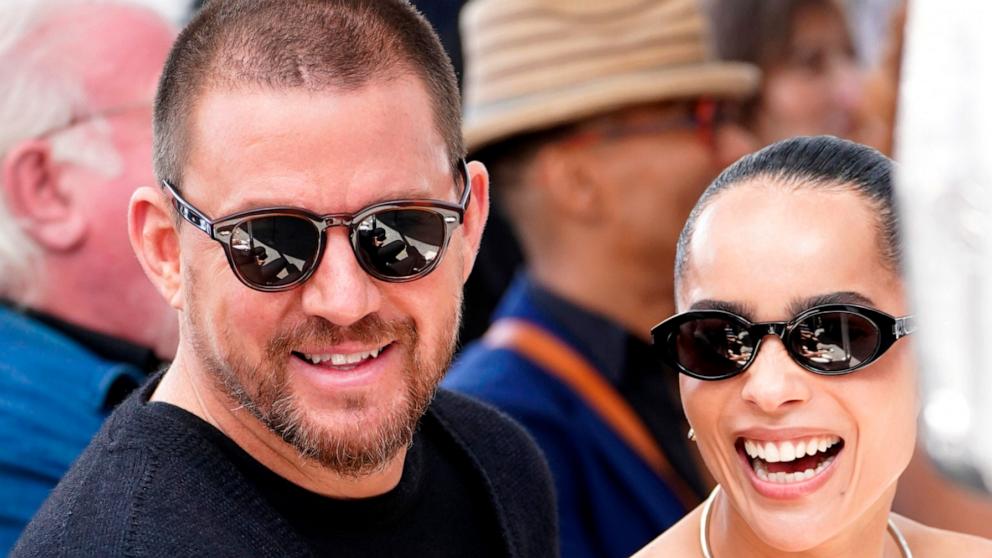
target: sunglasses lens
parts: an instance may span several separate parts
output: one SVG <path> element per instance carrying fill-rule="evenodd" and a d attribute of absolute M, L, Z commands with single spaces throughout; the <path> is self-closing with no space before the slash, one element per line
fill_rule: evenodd
<path fill-rule="evenodd" d="M 802 359 L 808 367 L 826 373 L 845 373 L 868 363 L 875 358 L 880 342 L 880 333 L 876 324 L 866 317 L 851 312 L 831 311 L 815 314 L 797 324 L 789 340 L 793 354 Z"/>
<path fill-rule="evenodd" d="M 367 269 L 386 279 L 408 279 L 420 276 L 433 268 L 445 244 L 446 228 L 444 217 L 435 211 L 415 209 L 383 210 L 366 218 L 357 225 L 357 252 L 360 260 Z"/>
<path fill-rule="evenodd" d="M 296 282 L 309 271 L 315 262 L 320 246 L 319 231 L 309 220 L 292 216 L 268 216 L 242 221 L 231 231 L 230 254 L 239 274 L 248 282 L 261 287 L 282 287 Z"/>
<path fill-rule="evenodd" d="M 707 317 L 691 319 L 682 323 L 671 335 L 668 345 L 672 356 L 682 367 L 703 378 L 718 378 L 731 375 L 743 368 L 750 359 L 754 349 L 754 343 L 744 324 L 727 317 Z"/>

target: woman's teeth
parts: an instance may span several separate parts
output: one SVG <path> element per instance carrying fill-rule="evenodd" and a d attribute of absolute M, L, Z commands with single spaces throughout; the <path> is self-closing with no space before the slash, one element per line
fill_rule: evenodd
<path fill-rule="evenodd" d="M 777 441 L 743 440 L 743 448 L 756 475 L 762 481 L 786 484 L 805 481 L 815 476 L 832 464 L 841 448 L 842 440 L 836 436 L 816 436 L 800 439 Z"/>
<path fill-rule="evenodd" d="M 748 456 L 753 459 L 757 458 L 770 463 L 781 462 L 789 462 L 807 455 L 811 456 L 819 452 L 825 452 L 841 440 L 836 436 L 820 436 L 812 437 L 796 441 L 768 442 L 744 440 L 744 449 Z"/>
<path fill-rule="evenodd" d="M 808 468 L 804 471 L 791 473 L 781 472 L 769 472 L 762 460 L 758 459 L 753 462 L 753 467 L 758 478 L 764 481 L 785 484 L 801 482 L 809 479 L 820 473 L 834 461 L 835 456 L 832 456 L 820 462 L 815 468 Z"/>

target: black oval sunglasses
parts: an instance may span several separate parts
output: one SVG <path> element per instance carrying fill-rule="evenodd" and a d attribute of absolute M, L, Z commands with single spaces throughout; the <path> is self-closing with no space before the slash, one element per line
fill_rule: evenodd
<path fill-rule="evenodd" d="M 843 375 L 865 367 L 880 358 L 898 339 L 915 331 L 913 316 L 896 318 L 873 308 L 850 304 L 829 304 L 809 308 L 788 322 L 751 322 L 739 315 L 721 310 L 702 310 L 680 313 L 658 324 L 651 331 L 655 350 L 664 363 L 691 377 L 703 380 L 721 380 L 743 373 L 754 360 L 763 338 L 768 335 L 775 335 L 781 338 L 791 358 L 804 369 L 820 375 Z"/>
<path fill-rule="evenodd" d="M 270 207 L 244 211 L 213 220 L 183 198 L 169 181 L 163 180 L 162 184 L 171 197 L 178 212 L 184 219 L 222 245 L 231 268 L 238 279 L 249 288 L 265 292 L 278 292 L 295 288 L 309 279 L 320 264 L 326 245 L 327 229 L 338 226 L 347 227 L 353 252 L 363 270 L 376 279 L 394 283 L 411 281 L 423 277 L 435 269 L 444 253 L 454 230 L 462 224 L 471 194 L 466 161 L 462 159 L 457 166 L 462 188 L 461 199 L 456 203 L 434 200 L 396 200 L 374 204 L 351 214 L 320 215 L 297 207 Z"/>

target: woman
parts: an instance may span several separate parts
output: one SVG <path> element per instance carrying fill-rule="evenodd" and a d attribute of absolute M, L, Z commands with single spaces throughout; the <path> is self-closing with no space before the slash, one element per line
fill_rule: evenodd
<path fill-rule="evenodd" d="M 661 359 L 679 372 L 683 405 L 705 463 L 719 485 L 707 501 L 643 550 L 638 556 L 782 557 L 791 556 L 897 557 L 992 556 L 992 542 L 924 526 L 890 513 L 898 478 L 912 457 L 916 437 L 917 383 L 909 336 L 915 327 L 905 297 L 891 179 L 892 162 L 871 148 L 830 137 L 788 139 L 740 160 L 714 181 L 695 207 L 680 238 L 676 267 L 677 315 L 658 325 L 652 332 Z"/>
<path fill-rule="evenodd" d="M 765 145 L 790 137 L 802 135 L 830 134 L 877 146 L 884 138 L 884 127 L 880 117 L 869 115 L 866 92 L 866 74 L 860 66 L 842 5 L 836 0 L 710 0 L 708 7 L 713 24 L 713 35 L 718 57 L 727 60 L 750 62 L 760 67 L 764 75 L 760 93 L 744 110 L 743 121 Z"/>

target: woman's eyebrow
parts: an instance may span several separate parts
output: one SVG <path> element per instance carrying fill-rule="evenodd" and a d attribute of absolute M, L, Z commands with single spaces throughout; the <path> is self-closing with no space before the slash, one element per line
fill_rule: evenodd
<path fill-rule="evenodd" d="M 689 310 L 720 310 L 734 314 L 744 318 L 750 321 L 754 313 L 750 305 L 743 303 L 713 299 L 704 299 L 695 302 L 690 306 Z"/>
<path fill-rule="evenodd" d="M 853 304 L 874 307 L 874 302 L 868 297 L 862 294 L 852 291 L 841 291 L 839 292 L 828 293 L 807 297 L 797 298 L 790 302 L 788 310 L 791 315 L 796 315 L 810 308 L 822 305 L 831 304 Z"/>

